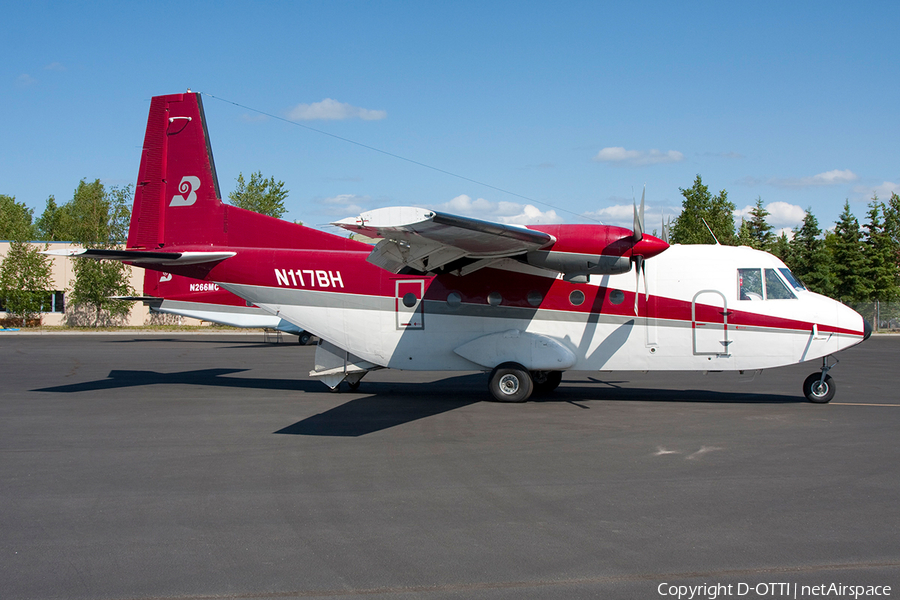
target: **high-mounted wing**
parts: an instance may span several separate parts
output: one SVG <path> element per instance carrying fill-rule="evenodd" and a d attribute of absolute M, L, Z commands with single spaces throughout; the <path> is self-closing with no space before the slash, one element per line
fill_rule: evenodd
<path fill-rule="evenodd" d="M 461 259 L 472 259 L 468 264 L 460 268 L 460 274 L 466 274 L 490 264 L 498 259 L 521 255 L 553 244 L 556 240 L 553 235 L 519 226 L 501 224 L 414 207 L 389 207 L 369 211 L 331 224 L 374 238 L 382 238 L 368 258 L 369 262 L 396 274 L 406 267 L 422 272 L 432 272 Z"/>

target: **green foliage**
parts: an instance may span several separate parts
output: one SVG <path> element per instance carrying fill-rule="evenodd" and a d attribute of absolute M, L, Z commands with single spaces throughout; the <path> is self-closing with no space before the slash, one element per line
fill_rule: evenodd
<path fill-rule="evenodd" d="M 261 172 L 251 173 L 250 182 L 246 184 L 241 172 L 238 176 L 235 190 L 229 194 L 229 199 L 232 205 L 280 219 L 287 211 L 284 202 L 289 192 L 285 190 L 283 181 L 276 182 L 274 178 L 265 179 Z"/>
<path fill-rule="evenodd" d="M 817 220 L 810 207 L 806 212 L 802 225 L 793 231 L 794 235 L 791 241 L 791 248 L 790 261 L 785 261 L 797 277 L 806 284 L 811 291 L 825 295 L 831 296 L 834 292 L 832 273 L 832 255 L 828 250 Z"/>
<path fill-rule="evenodd" d="M 41 249 L 46 250 L 46 244 L 42 248 L 23 241 L 12 241 L 6 256 L 0 264 L 0 298 L 4 299 L 5 306 L 8 313 L 22 319 L 22 326 L 26 326 L 28 320 L 39 317 L 43 303 L 52 287 L 51 261 L 49 257 L 40 253 Z"/>
<path fill-rule="evenodd" d="M 894 245 L 881 219 L 885 206 L 875 196 L 869 204 L 869 209 L 865 226 L 866 233 L 865 248 L 865 276 L 871 289 L 868 299 L 873 301 L 890 302 L 900 298 L 900 289 L 897 284 L 898 278 L 898 267 Z"/>
<path fill-rule="evenodd" d="M 796 260 L 794 254 L 794 250 L 791 244 L 791 240 L 787 236 L 785 232 L 782 232 L 781 235 L 776 238 L 769 249 L 769 251 L 781 260 L 793 271 L 795 271 Z"/>
<path fill-rule="evenodd" d="M 758 197 L 755 206 L 751 211 L 749 221 L 742 221 L 742 235 L 739 235 L 740 242 L 743 244 L 759 250 L 769 251 L 776 239 L 773 227 L 767 223 L 766 218 L 770 214 L 763 206 L 761 197 Z M 746 222 L 746 232 L 743 227 Z"/>
<path fill-rule="evenodd" d="M 37 231 L 37 238 L 44 241 L 63 241 L 60 236 L 61 230 L 61 226 L 62 212 L 56 203 L 55 197 L 51 195 L 47 198 L 45 209 L 35 224 Z"/>
<path fill-rule="evenodd" d="M 727 193 L 724 189 L 716 196 L 711 195 L 707 186 L 702 183 L 701 175 L 697 174 L 693 187 L 687 189 L 679 188 L 684 197 L 682 211 L 672 224 L 671 233 L 671 243 L 688 244 L 703 244 L 716 243 L 704 223 L 704 219 L 722 245 L 735 245 L 737 241 L 735 233 L 733 214 L 736 206 L 727 199 Z"/>
<path fill-rule="evenodd" d="M 90 183 L 82 180 L 75 189 L 72 200 L 58 208 L 50 199 L 41 220 L 54 227 L 53 238 L 62 241 L 71 241 L 88 248 L 114 248 L 126 240 L 130 218 L 129 202 L 132 195 L 132 186 L 105 188 L 98 179 Z M 82 311 L 88 308 L 92 315 L 92 323 L 95 327 L 103 324 L 104 315 L 123 316 L 130 310 L 131 301 L 112 300 L 108 297 L 135 295 L 130 283 L 130 267 L 116 261 L 98 261 L 87 259 L 76 259 L 73 264 L 75 280 L 70 291 L 71 304 L 76 305 L 73 309 Z"/>
<path fill-rule="evenodd" d="M 861 232 L 857 220 L 850 211 L 849 201 L 846 201 L 843 211 L 837 221 L 834 234 L 826 240 L 830 248 L 833 260 L 833 270 L 835 282 L 834 295 L 837 299 L 843 302 L 858 302 L 867 300 L 872 292 L 872 287 L 866 277 L 867 260 Z"/>
<path fill-rule="evenodd" d="M 0 194 L 0 240 L 23 241 L 34 239 L 33 210 L 28 208 L 24 203 L 17 202 L 14 197 Z"/>
<path fill-rule="evenodd" d="M 132 296 L 136 293 L 129 283 L 130 271 L 129 267 L 117 261 L 82 259 L 76 259 L 72 265 L 76 277 L 71 290 L 70 301 L 76 305 L 87 305 L 93 309 L 93 321 L 92 326 L 97 327 L 103 324 L 105 312 L 114 317 L 121 317 L 129 312 L 133 302 L 113 299 L 109 296 Z"/>

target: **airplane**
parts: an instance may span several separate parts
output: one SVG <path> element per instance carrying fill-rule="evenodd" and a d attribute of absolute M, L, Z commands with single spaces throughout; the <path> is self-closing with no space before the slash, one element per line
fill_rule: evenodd
<path fill-rule="evenodd" d="M 308 344 L 313 336 L 292 323 L 259 308 L 213 283 L 149 269 L 145 269 L 143 286 L 144 296 L 115 297 L 124 300 L 140 301 L 153 312 L 188 317 L 234 327 L 271 329 L 295 335 L 302 346 Z"/>
<path fill-rule="evenodd" d="M 72 250 L 67 253 L 85 258 L 108 259 L 209 282 L 319 338 L 312 375 L 336 391 L 343 383 L 355 390 L 368 372 L 378 369 L 472 371 L 488 372 L 488 389 L 496 401 L 525 402 L 534 393 L 549 394 L 560 384 L 563 371 L 755 371 L 821 359 L 821 368 L 803 381 L 803 393 L 811 402 L 826 403 L 834 397 L 833 355 L 870 337 L 871 327 L 858 313 L 836 301 L 808 291 L 777 257 L 748 247 L 672 244 L 644 232 L 643 197 L 632 229 L 606 225 L 506 225 L 414 207 L 385 207 L 333 223 L 340 228 L 382 240 L 375 246 L 227 205 L 221 199 L 201 97 L 190 92 L 152 98 L 127 243 L 124 250 Z"/>

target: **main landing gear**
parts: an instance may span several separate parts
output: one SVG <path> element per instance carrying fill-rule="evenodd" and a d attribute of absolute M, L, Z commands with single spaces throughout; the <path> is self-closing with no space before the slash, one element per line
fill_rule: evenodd
<path fill-rule="evenodd" d="M 836 387 L 833 379 L 828 373 L 839 361 L 831 357 L 835 362 L 829 366 L 827 356 L 823 358 L 823 363 L 820 373 L 814 373 L 808 376 L 804 382 L 803 387 L 804 394 L 809 401 L 815 403 L 827 403 L 831 401 L 835 395 Z"/>
<path fill-rule="evenodd" d="M 502 402 L 524 402 L 535 392 L 542 394 L 550 393 L 557 388 L 561 381 L 562 371 L 529 371 L 522 365 L 512 362 L 508 362 L 495 367 L 489 377 L 489 388 L 495 400 Z"/>

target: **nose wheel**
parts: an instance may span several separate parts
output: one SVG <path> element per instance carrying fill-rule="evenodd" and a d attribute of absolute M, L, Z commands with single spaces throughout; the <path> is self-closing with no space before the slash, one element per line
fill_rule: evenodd
<path fill-rule="evenodd" d="M 829 403 L 833 398 L 836 391 L 836 387 L 833 379 L 827 372 L 837 364 L 837 359 L 834 359 L 834 364 L 828 365 L 828 357 L 823 358 L 823 365 L 820 372 L 809 375 L 804 382 L 803 387 L 804 396 L 811 402 L 816 403 Z"/>

